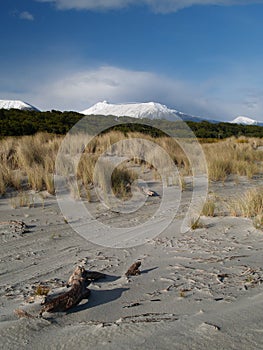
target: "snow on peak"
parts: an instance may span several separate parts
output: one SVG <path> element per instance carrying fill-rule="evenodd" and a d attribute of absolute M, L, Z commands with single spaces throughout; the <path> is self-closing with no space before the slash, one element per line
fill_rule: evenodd
<path fill-rule="evenodd" d="M 239 116 L 237 117 L 229 123 L 241 124 L 248 125 L 256 125 L 259 123 L 255 120 L 244 116 Z"/>
<path fill-rule="evenodd" d="M 22 101 L 18 100 L 0 100 L 0 109 L 11 109 L 28 110 L 33 110 L 38 111 L 38 109 L 31 105 Z"/>
<path fill-rule="evenodd" d="M 87 115 L 113 115 L 119 117 L 124 116 L 136 118 L 162 119 L 175 120 L 179 120 L 177 113 L 178 113 L 175 109 L 170 109 L 166 106 L 156 102 L 138 103 L 116 104 L 111 104 L 106 101 L 102 101 L 104 102 L 99 102 L 91 107 L 81 112 L 82 114 Z"/>

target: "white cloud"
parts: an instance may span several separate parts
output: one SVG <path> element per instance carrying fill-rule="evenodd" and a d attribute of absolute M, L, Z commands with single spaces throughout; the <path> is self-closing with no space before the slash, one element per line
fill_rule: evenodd
<path fill-rule="evenodd" d="M 34 20 L 34 16 L 29 12 L 28 11 L 24 11 L 19 14 L 19 18 L 22 19 L 32 21 Z"/>
<path fill-rule="evenodd" d="M 94 69 L 83 69 L 79 71 L 65 67 L 54 74 L 50 74 L 44 69 L 40 72 L 31 75 L 31 79 L 20 78 L 15 75 L 13 78 L 9 76 L 5 78 L 3 72 L 2 87 L 0 91 L 0 96 L 5 99 L 18 99 L 23 100 L 43 110 L 72 110 L 81 111 L 100 101 L 107 100 L 112 103 L 143 102 L 153 101 L 165 104 L 170 108 L 174 108 L 185 113 L 212 119 L 225 120 L 231 120 L 241 114 L 258 120 L 263 121 L 263 92 L 261 86 L 256 84 L 252 79 L 249 86 L 247 77 L 241 76 L 238 71 L 227 75 L 212 78 L 208 81 L 204 81 L 197 83 L 177 79 L 146 71 L 139 71 L 110 66 L 102 66 Z M 12 91 L 12 87 L 9 83 L 10 79 L 16 81 L 16 91 Z"/>
<path fill-rule="evenodd" d="M 162 75 L 144 71 L 138 71 L 109 66 L 103 66 L 98 68 L 66 73 L 69 71 L 61 72 L 57 77 L 50 81 L 28 82 L 29 86 L 25 88 L 26 93 L 19 93 L 9 96 L 4 92 L 0 92 L 6 98 L 15 98 L 22 99 L 44 110 L 56 109 L 61 110 L 74 110 L 81 111 L 100 101 L 107 100 L 113 103 L 136 102 L 146 102 L 153 101 L 165 104 L 169 107 L 193 115 L 226 120 L 230 120 L 239 115 L 247 115 L 256 119 L 263 120 L 261 113 L 263 109 L 263 93 L 257 90 L 252 92 L 247 90 L 241 92 L 237 91 L 241 83 L 232 76 L 227 77 L 227 81 L 218 79 L 209 82 L 205 82 L 197 84 L 170 78 Z M 217 93 L 210 94 L 216 87 Z M 230 81 L 237 81 L 231 86 Z"/>
<path fill-rule="evenodd" d="M 175 12 L 181 9 L 195 5 L 216 5 L 220 6 L 235 5 L 241 5 L 250 4 L 263 3 L 263 0 L 73 0 L 35 0 L 41 2 L 50 2 L 56 5 L 60 9 L 75 9 L 82 10 L 80 9 L 93 10 L 103 10 L 118 9 L 127 7 L 133 5 L 146 5 L 150 8 L 155 12 L 166 13 Z"/>
<path fill-rule="evenodd" d="M 128 70 L 110 66 L 103 66 L 98 68 L 90 70 L 85 70 L 68 75 L 49 83 L 44 86 L 39 87 L 35 101 L 39 100 L 39 105 L 43 104 L 51 108 L 81 110 L 87 108 L 98 101 L 107 100 L 114 103 L 129 102 L 139 102 L 154 101 L 166 103 L 170 106 L 174 106 L 178 100 L 181 106 L 194 103 L 194 105 L 199 103 L 197 95 L 193 98 L 194 92 L 192 87 L 184 82 L 173 80 L 163 76 L 149 72 L 141 71 Z M 190 102 L 190 95 L 192 100 Z"/>
<path fill-rule="evenodd" d="M 75 9 L 79 10 L 83 9 L 90 10 L 103 10 L 118 9 L 126 7 L 130 5 L 138 4 L 144 2 L 144 0 L 141 1 L 137 0 L 74 0 L 76 1 L 68 0 L 37 0 L 35 1 L 44 2 L 50 2 L 56 5 L 57 8 L 62 9 Z"/>

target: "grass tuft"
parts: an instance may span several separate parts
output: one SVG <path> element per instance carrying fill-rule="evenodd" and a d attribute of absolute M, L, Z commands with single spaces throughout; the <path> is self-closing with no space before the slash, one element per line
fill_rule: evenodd
<path fill-rule="evenodd" d="M 207 216 L 214 217 L 215 215 L 215 207 L 216 209 L 215 203 L 212 199 L 208 199 L 205 203 L 202 210 L 202 215 Z"/>
<path fill-rule="evenodd" d="M 49 287 L 41 285 L 38 285 L 36 289 L 35 290 L 35 295 L 40 296 L 45 296 L 49 293 L 51 289 Z"/>
<path fill-rule="evenodd" d="M 244 194 L 233 200 L 229 203 L 228 208 L 232 216 L 239 216 L 253 219 L 253 223 L 256 228 L 263 228 L 263 187 L 258 187 L 248 190 Z"/>
<path fill-rule="evenodd" d="M 201 222 L 200 217 L 197 218 L 192 218 L 191 220 L 191 224 L 190 226 L 192 230 L 201 229 L 199 228 L 203 228 L 206 226 Z"/>

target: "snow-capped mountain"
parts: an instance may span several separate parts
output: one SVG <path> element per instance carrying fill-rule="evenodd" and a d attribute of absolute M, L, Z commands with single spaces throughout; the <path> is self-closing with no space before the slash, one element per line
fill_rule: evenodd
<path fill-rule="evenodd" d="M 156 102 L 138 103 L 116 104 L 111 104 L 106 101 L 98 102 L 98 103 L 87 109 L 79 113 L 86 115 L 111 115 L 119 117 L 124 116 L 136 118 L 160 119 L 164 119 L 172 121 L 179 120 L 179 118 L 184 120 L 188 120 L 201 121 L 202 119 L 179 112 L 174 109 L 170 109 L 166 106 Z"/>
<path fill-rule="evenodd" d="M 101 115 L 108 116 L 125 117 L 155 119 L 163 119 L 171 121 L 181 120 L 197 122 L 206 121 L 210 123 L 219 123 L 223 121 L 209 119 L 198 117 L 181 112 L 175 109 L 170 109 L 165 105 L 155 102 L 134 103 L 118 104 L 113 104 L 103 101 L 104 102 L 99 102 L 89 108 L 79 112 L 85 115 Z M 0 100 L 0 109 L 14 109 L 34 111 L 40 111 L 39 109 L 21 100 Z M 254 125 L 263 126 L 263 122 L 258 121 L 248 117 L 243 116 L 239 116 L 231 121 L 226 122 L 229 123 L 247 125 Z"/>
<path fill-rule="evenodd" d="M 19 100 L 0 100 L 0 109 L 13 109 L 26 110 L 30 110 L 39 111 L 37 108 L 29 104 Z"/>
<path fill-rule="evenodd" d="M 176 115 L 177 110 L 170 109 L 165 106 L 155 102 L 141 103 L 116 104 L 111 104 L 106 101 L 98 103 L 91 107 L 81 112 L 82 114 L 89 115 L 93 114 L 94 115 L 112 115 L 120 117 L 125 116 L 136 118 L 163 119 L 167 119 L 172 120 L 178 119 Z"/>
<path fill-rule="evenodd" d="M 259 123 L 259 122 L 253 119 L 243 116 L 239 116 L 234 119 L 235 120 L 230 121 L 230 123 L 238 124 L 249 125 L 258 125 Z"/>

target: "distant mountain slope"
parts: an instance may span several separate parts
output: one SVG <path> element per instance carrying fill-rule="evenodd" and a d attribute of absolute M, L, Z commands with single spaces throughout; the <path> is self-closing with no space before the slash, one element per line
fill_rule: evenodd
<path fill-rule="evenodd" d="M 165 106 L 155 102 L 141 103 L 116 104 L 111 104 L 105 101 L 98 103 L 91 107 L 81 112 L 82 114 L 89 115 L 112 115 L 120 117 L 125 116 L 136 118 L 161 119 L 175 120 L 178 119 L 176 114 L 177 110 L 170 109 Z"/>
<path fill-rule="evenodd" d="M 0 100 L 0 109 L 13 109 L 26 110 L 30 110 L 39 111 L 37 108 L 29 104 L 19 100 Z"/>
<path fill-rule="evenodd" d="M 259 123 L 259 122 L 253 119 L 243 116 L 239 116 L 234 119 L 235 120 L 233 120 L 229 122 L 235 124 L 252 125 L 258 125 Z"/>
<path fill-rule="evenodd" d="M 116 104 L 111 104 L 106 101 L 98 103 L 87 109 L 79 113 L 86 115 L 111 115 L 119 117 L 124 116 L 136 118 L 160 119 L 164 119 L 174 121 L 181 119 L 191 121 L 200 121 L 204 119 L 185 114 L 174 109 L 170 109 L 166 106 L 159 103 L 154 102 L 140 103 Z"/>

